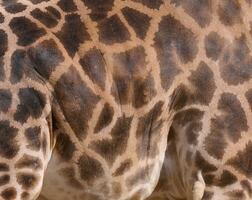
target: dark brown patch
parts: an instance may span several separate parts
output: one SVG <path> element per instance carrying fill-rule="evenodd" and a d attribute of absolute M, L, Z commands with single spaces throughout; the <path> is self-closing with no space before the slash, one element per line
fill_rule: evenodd
<path fill-rule="evenodd" d="M 106 18 L 108 12 L 113 9 L 114 4 L 114 0 L 82 0 L 82 1 L 86 7 L 87 6 L 91 11 L 90 16 L 92 20 L 97 21 L 99 21 Z"/>
<path fill-rule="evenodd" d="M 226 185 L 230 185 L 236 182 L 237 180 L 236 176 L 230 172 L 226 170 L 224 170 L 218 182 L 218 186 L 223 187 L 228 186 Z"/>
<path fill-rule="evenodd" d="M 221 75 L 225 82 L 226 82 L 231 85 L 236 85 L 244 83 L 244 82 L 249 80 L 252 76 L 252 56 L 250 56 L 250 51 L 247 45 L 247 40 L 245 35 L 243 35 L 239 38 L 237 38 L 226 48 L 220 61 L 220 69 Z"/>
<path fill-rule="evenodd" d="M 137 154 L 140 159 L 143 159 L 147 157 L 152 157 L 156 155 L 158 150 L 158 142 L 160 139 L 160 134 L 159 136 L 161 129 L 162 121 L 158 119 L 162 113 L 163 103 L 164 102 L 158 102 L 149 112 L 139 119 L 139 120 L 136 133 L 137 141 Z"/>
<path fill-rule="evenodd" d="M 21 199 L 24 200 L 28 200 L 30 196 L 31 195 L 27 192 L 22 192 L 21 195 Z"/>
<path fill-rule="evenodd" d="M 112 175 L 113 176 L 120 176 L 124 174 L 126 172 L 131 168 L 133 163 L 132 164 L 132 160 L 128 159 L 124 161 L 121 163 L 121 164 L 115 171 Z"/>
<path fill-rule="evenodd" d="M 68 161 L 72 158 L 73 154 L 74 153 L 76 149 L 75 144 L 71 141 L 69 136 L 67 134 L 63 133 L 59 133 L 57 137 L 57 140 L 55 148 L 60 156 L 64 161 Z"/>
<path fill-rule="evenodd" d="M 6 172 L 10 170 L 9 165 L 5 163 L 0 163 L 0 172 Z"/>
<path fill-rule="evenodd" d="M 252 110 L 252 89 L 249 89 L 245 94 L 246 97 L 250 106 L 251 112 Z"/>
<path fill-rule="evenodd" d="M 234 143 L 241 137 L 241 131 L 247 131 L 248 129 L 247 121 L 245 113 L 240 102 L 234 94 L 228 93 L 222 93 L 221 98 L 218 103 L 218 109 L 223 112 L 223 115 L 217 117 L 216 120 L 218 120 L 220 125 L 221 123 L 222 125 L 222 134 L 225 132 Z"/>
<path fill-rule="evenodd" d="M 5 17 L 4 16 L 0 11 L 0 23 L 4 23 Z"/>
<path fill-rule="evenodd" d="M 252 196 L 252 188 L 250 182 L 247 180 L 242 180 L 240 183 L 242 187 L 248 194 L 251 199 Z"/>
<path fill-rule="evenodd" d="M 59 32 L 56 33 L 56 35 L 60 40 L 66 49 L 68 53 L 72 58 L 78 50 L 79 46 L 79 45 L 85 41 L 90 39 L 90 35 L 88 33 L 85 25 L 81 20 L 79 15 L 77 14 L 70 14 L 65 16 L 65 22 L 62 28 Z"/>
<path fill-rule="evenodd" d="M 27 68 L 26 51 L 22 50 L 17 50 L 12 54 L 11 59 L 11 73 L 10 82 L 14 84 L 19 82 L 22 78 L 24 74 L 25 70 L 26 66 Z"/>
<path fill-rule="evenodd" d="M 193 103 L 200 103 L 206 105 L 207 105 L 210 103 L 215 91 L 216 87 L 214 79 L 214 75 L 212 71 L 207 64 L 202 61 L 199 65 L 197 69 L 197 70 L 191 72 L 191 76 L 187 79 L 190 81 L 193 86 L 193 91 L 189 98 L 189 102 L 190 101 Z"/>
<path fill-rule="evenodd" d="M 19 147 L 17 143 L 16 137 L 18 133 L 18 129 L 12 127 L 8 121 L 0 121 L 0 155 L 5 158 L 10 159 L 16 156 L 17 152 L 19 151 Z"/>
<path fill-rule="evenodd" d="M 93 82 L 99 85 L 103 90 L 105 89 L 106 71 L 106 63 L 102 54 L 100 50 L 96 48 L 93 48 L 84 55 L 85 56 L 81 58 L 79 62 L 85 72 Z"/>
<path fill-rule="evenodd" d="M 208 57 L 216 61 L 221 55 L 223 49 L 225 44 L 225 40 L 220 35 L 215 32 L 211 31 L 205 38 L 205 42 L 204 40 L 206 52 L 207 57 Z"/>
<path fill-rule="evenodd" d="M 191 144 L 196 145 L 198 144 L 198 140 L 197 139 L 199 135 L 201 130 L 202 130 L 202 122 L 190 122 L 187 126 L 185 130 L 186 135 L 188 143 Z"/>
<path fill-rule="evenodd" d="M 113 106 L 112 108 L 107 102 L 104 106 L 102 111 L 101 112 L 94 130 L 94 133 L 98 133 L 99 132 L 104 128 L 110 124 L 113 118 L 114 112 Z"/>
<path fill-rule="evenodd" d="M 74 168 L 68 167 L 69 168 L 64 168 L 59 171 L 59 174 L 65 178 L 66 178 L 67 182 L 68 185 L 73 187 L 73 188 L 81 190 L 82 188 L 83 190 L 83 187 L 81 183 L 75 178 L 75 172 Z"/>
<path fill-rule="evenodd" d="M 80 171 L 80 175 L 83 180 L 89 182 L 87 183 L 91 183 L 95 180 L 96 180 L 104 175 L 104 171 L 100 162 L 92 158 L 85 154 L 83 154 L 80 158 L 78 162 L 79 169 Z"/>
<path fill-rule="evenodd" d="M 58 81 L 55 86 L 55 96 L 63 112 L 66 119 L 78 138 L 82 141 L 86 135 L 88 127 L 88 121 L 96 104 L 97 104 L 100 98 L 93 93 L 81 79 L 77 71 L 72 67 L 71 67 L 68 72 L 61 76 L 61 77 Z"/>
<path fill-rule="evenodd" d="M 225 152 L 225 148 L 226 148 L 228 144 L 227 143 L 225 140 L 224 133 L 223 135 L 222 128 L 223 124 L 219 121 L 216 119 L 211 119 L 211 127 L 210 132 L 205 139 L 204 144 L 206 151 L 213 157 L 221 160 Z"/>
<path fill-rule="evenodd" d="M 237 199 L 241 200 L 245 200 L 246 198 L 245 193 L 244 195 L 244 191 L 240 190 L 234 190 L 232 191 L 231 191 L 224 193 L 227 197 L 228 196 L 230 200 L 239 200 Z"/>
<path fill-rule="evenodd" d="M 170 86 L 174 79 L 174 77 L 181 71 L 177 65 L 176 60 L 174 54 L 176 52 L 182 62 L 185 63 L 192 61 L 196 55 L 198 51 L 197 43 L 196 38 L 192 32 L 181 24 L 181 23 L 172 16 L 168 15 L 162 19 L 159 25 L 159 30 L 156 34 L 154 41 L 154 46 L 156 50 L 159 61 L 160 67 L 160 72 L 162 87 L 167 90 Z"/>
<path fill-rule="evenodd" d="M 233 25 L 242 21 L 241 12 L 241 7 L 239 1 L 240 0 L 222 0 L 219 5 L 218 12 L 219 18 L 221 22 L 225 25 L 229 26 Z"/>
<path fill-rule="evenodd" d="M 28 0 L 30 1 L 34 4 L 38 4 L 43 2 L 47 2 L 51 0 Z"/>
<path fill-rule="evenodd" d="M 46 40 L 39 44 L 35 47 L 29 48 L 28 53 L 27 51 L 30 60 L 34 69 L 43 77 L 47 79 L 49 79 L 49 78 L 51 74 L 60 63 L 64 61 L 64 58 L 56 43 L 52 40 Z"/>
<path fill-rule="evenodd" d="M 15 0 L 3 0 L 1 3 L 2 6 L 4 6 L 5 10 L 8 12 L 13 14 L 24 11 L 27 7 L 28 6 L 23 4 L 19 2 L 18 2 Z"/>
<path fill-rule="evenodd" d="M 38 177 L 33 174 L 29 173 L 17 173 L 17 180 L 18 184 L 19 184 L 23 187 L 21 188 L 26 190 L 34 188 L 38 183 L 39 180 Z"/>
<path fill-rule="evenodd" d="M 123 53 L 117 54 L 114 55 L 114 67 L 113 74 L 114 82 L 117 92 L 114 93 L 117 101 L 122 104 L 132 103 L 135 108 L 139 108 L 150 101 L 154 97 L 156 93 L 155 88 L 155 83 L 150 73 L 146 74 L 146 66 L 147 64 L 145 60 L 146 58 L 145 50 L 142 46 L 138 46 Z"/>
<path fill-rule="evenodd" d="M 35 127 L 29 128 L 25 130 L 25 133 L 24 133 L 28 143 L 27 147 L 30 149 L 37 151 L 39 151 L 41 147 L 41 128 L 37 126 Z"/>
<path fill-rule="evenodd" d="M 213 192 L 205 191 L 203 196 L 202 200 L 211 200 L 214 194 Z"/>
<path fill-rule="evenodd" d="M 238 151 L 238 152 L 235 157 L 232 158 L 227 161 L 227 164 L 232 166 L 241 173 L 245 175 L 246 177 L 251 178 L 252 176 L 252 142 L 250 141 L 249 141 L 243 151 Z"/>
<path fill-rule="evenodd" d="M 47 6 L 49 7 L 46 7 L 46 10 L 49 12 L 51 12 L 49 13 L 58 19 L 61 19 L 61 13 L 55 8 L 51 6 Z"/>
<path fill-rule="evenodd" d="M 38 20 L 46 26 L 46 27 L 51 28 L 55 27 L 58 23 L 58 18 L 54 16 L 54 15 L 47 11 L 47 12 L 42 11 L 38 8 L 37 8 L 31 12 L 31 14 L 34 18 Z"/>
<path fill-rule="evenodd" d="M 10 181 L 10 175 L 5 174 L 5 175 L 0 176 L 0 186 L 2 186 L 8 184 Z"/>
<path fill-rule="evenodd" d="M 16 35 L 18 37 L 18 41 L 17 44 L 22 46 L 26 46 L 31 44 L 35 42 L 37 39 L 46 34 L 46 31 L 43 29 L 38 27 L 37 24 L 36 24 L 25 17 L 16 17 L 11 20 L 9 25 L 12 30 Z"/>
<path fill-rule="evenodd" d="M 150 22 L 151 18 L 147 15 L 140 12 L 134 9 L 127 7 L 126 7 L 122 9 L 122 12 L 124 16 L 128 22 L 130 26 L 132 26 L 138 38 L 145 39 L 146 35 L 150 25 Z"/>
<path fill-rule="evenodd" d="M 57 4 L 63 11 L 68 12 L 72 12 L 77 11 L 77 7 L 74 2 L 73 0 L 60 0 Z"/>
<path fill-rule="evenodd" d="M 150 102 L 152 98 L 156 95 L 155 86 L 155 82 L 153 77 L 149 74 L 146 78 L 139 78 L 134 81 L 133 92 L 133 98 L 132 103 L 135 108 L 139 108 Z"/>
<path fill-rule="evenodd" d="M 42 169 L 43 165 L 41 160 L 40 158 L 25 154 L 15 163 L 15 168 L 19 169 L 28 168 L 33 170 L 37 170 Z"/>
<path fill-rule="evenodd" d="M 176 2 L 176 6 L 181 5 L 183 5 L 182 6 L 187 14 L 191 16 L 201 27 L 205 27 L 210 24 L 212 17 L 212 1 L 210 0 L 182 0 Z"/>
<path fill-rule="evenodd" d="M 4 30 L 0 29 L 0 58 L 2 58 L 5 54 L 8 48 L 8 37 Z"/>
<path fill-rule="evenodd" d="M 204 114 L 204 112 L 198 109 L 194 108 L 189 108 L 189 109 L 179 112 L 175 115 L 174 119 L 179 125 L 184 126 L 191 122 L 196 122 L 201 120 Z"/>
<path fill-rule="evenodd" d="M 1 89 L 0 90 L 0 113 L 3 112 L 7 112 L 11 105 L 12 101 L 12 95 L 10 91 L 9 90 Z"/>
<path fill-rule="evenodd" d="M 99 37 L 100 41 L 106 44 L 111 45 L 115 43 L 122 43 L 130 39 L 130 35 L 127 29 L 121 21 L 119 17 L 116 15 L 114 15 L 110 17 L 103 20 L 102 21 L 98 26 L 99 30 Z"/>
<path fill-rule="evenodd" d="M 104 157 L 110 166 L 113 163 L 117 156 L 122 154 L 126 150 L 129 133 L 131 125 L 131 122 L 132 118 L 128 118 L 124 116 L 119 118 L 118 119 L 110 134 L 112 137 L 112 139 L 105 139 L 95 142 L 91 143 L 90 147 L 93 149 L 103 157 Z"/>
<path fill-rule="evenodd" d="M 5 200 L 12 200 L 16 199 L 17 193 L 16 189 L 14 187 L 11 187 L 4 189 L 1 193 L 2 198 Z"/>
<path fill-rule="evenodd" d="M 163 1 L 161 0 L 132 0 L 138 2 L 152 9 L 159 9 L 159 8 L 163 3 Z"/>
<path fill-rule="evenodd" d="M 195 163 L 198 168 L 201 169 L 202 172 L 205 173 L 216 171 L 218 169 L 215 166 L 207 162 L 203 157 L 199 151 L 197 151 L 195 157 Z"/>

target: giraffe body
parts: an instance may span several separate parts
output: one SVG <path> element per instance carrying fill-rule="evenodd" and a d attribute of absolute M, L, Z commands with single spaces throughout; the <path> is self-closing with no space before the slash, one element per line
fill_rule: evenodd
<path fill-rule="evenodd" d="M 0 1 L 0 186 L 0 198 L 7 200 L 12 199 L 81 200 L 109 200 L 144 199 L 179 200 L 222 199 L 226 200 L 251 199 L 252 191 L 250 178 L 251 174 L 252 143 L 251 139 L 252 113 L 252 85 L 251 28 L 252 20 L 250 1 L 226 0 L 222 1 L 212 0 L 199 1 L 193 0 L 105 0 L 14 0 L 12 1 Z"/>

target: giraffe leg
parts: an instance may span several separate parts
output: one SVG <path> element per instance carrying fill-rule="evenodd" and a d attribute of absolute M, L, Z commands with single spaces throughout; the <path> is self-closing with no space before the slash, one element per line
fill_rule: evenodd
<path fill-rule="evenodd" d="M 197 176 L 197 181 L 194 183 L 193 188 L 193 200 L 201 200 L 204 194 L 205 189 L 205 185 L 206 186 L 204 181 L 202 175 L 201 171 L 198 171 Z"/>
<path fill-rule="evenodd" d="M 46 95 L 38 89 L 23 86 L 16 90 L 8 91 L 0 88 L 0 200 L 35 200 L 39 195 L 42 185 L 45 170 L 51 154 L 50 145 L 50 113 L 49 101 Z"/>

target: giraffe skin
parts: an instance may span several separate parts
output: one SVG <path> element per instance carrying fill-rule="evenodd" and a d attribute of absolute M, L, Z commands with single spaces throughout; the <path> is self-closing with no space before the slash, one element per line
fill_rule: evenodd
<path fill-rule="evenodd" d="M 0 7 L 0 199 L 7 200 L 15 199 L 28 200 L 34 199 L 47 200 L 141 200 L 145 199 L 164 200 L 209 200 L 243 200 L 252 199 L 251 170 L 252 139 L 250 135 L 252 123 L 252 88 L 251 84 L 252 66 L 251 48 L 252 26 L 251 0 L 40 0 L 0 0 Z"/>

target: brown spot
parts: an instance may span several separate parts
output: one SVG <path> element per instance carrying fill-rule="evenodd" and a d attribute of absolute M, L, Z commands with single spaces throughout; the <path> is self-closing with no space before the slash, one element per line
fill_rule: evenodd
<path fill-rule="evenodd" d="M 205 200 L 211 200 L 214 194 L 213 192 L 205 191 L 202 199 Z"/>
<path fill-rule="evenodd" d="M 74 2 L 73 0 L 60 0 L 57 4 L 63 11 L 68 12 L 72 12 L 77 11 L 77 7 Z"/>
<path fill-rule="evenodd" d="M 4 16 L 0 11 L 0 23 L 4 23 L 5 17 Z"/>
<path fill-rule="evenodd" d="M 56 84 L 55 87 L 55 96 L 63 112 L 66 119 L 78 138 L 81 140 L 84 139 L 87 133 L 88 125 L 88 121 L 90 118 L 94 109 L 100 98 L 92 92 L 82 80 L 78 72 L 72 67 L 71 67 L 67 73 L 63 74 Z"/>
<path fill-rule="evenodd" d="M 47 2 L 51 0 L 28 0 L 30 1 L 34 4 L 38 4 L 43 2 Z"/>
<path fill-rule="evenodd" d="M 25 136 L 27 140 L 28 143 L 27 147 L 33 150 L 38 151 L 40 150 L 41 144 L 41 128 L 37 126 L 38 127 L 35 127 L 29 128 L 25 130 Z"/>
<path fill-rule="evenodd" d="M 246 97 L 248 101 L 251 111 L 252 111 L 252 89 L 249 89 L 245 94 Z"/>
<path fill-rule="evenodd" d="M 146 35 L 150 25 L 150 22 L 151 18 L 147 15 L 140 12 L 134 9 L 127 7 L 126 7 L 122 9 L 122 12 L 124 16 L 129 24 L 134 30 L 138 38 L 145 39 Z"/>
<path fill-rule="evenodd" d="M 174 120 L 177 123 L 182 126 L 186 126 L 188 124 L 192 122 L 197 122 L 201 120 L 204 114 L 204 112 L 198 109 L 194 108 L 189 108 L 189 109 L 179 112 L 175 115 Z"/>
<path fill-rule="evenodd" d="M 163 3 L 163 1 L 161 0 L 132 0 L 138 2 L 152 9 L 159 9 L 159 8 Z"/>
<path fill-rule="evenodd" d="M 17 179 L 18 185 L 19 183 L 22 187 L 22 188 L 26 190 L 34 188 L 38 183 L 39 179 L 38 181 L 38 177 L 33 174 L 29 173 L 17 173 Z"/>
<path fill-rule="evenodd" d="M 18 2 L 11 0 L 13 1 L 10 1 L 6 0 L 2 2 L 1 5 L 4 6 L 6 11 L 13 14 L 24 11 L 27 7 L 28 6 L 23 4 L 19 2 Z"/>
<path fill-rule="evenodd" d="M 252 142 L 250 141 L 249 141 L 243 151 L 238 151 L 238 152 L 235 157 L 232 158 L 227 161 L 227 164 L 232 166 L 241 173 L 245 175 L 246 177 L 251 178 L 252 176 Z"/>
<path fill-rule="evenodd" d="M 19 150 L 18 141 L 17 143 L 16 137 L 18 133 L 18 129 L 12 127 L 8 121 L 0 121 L 0 155 L 5 158 L 10 159 L 14 157 L 15 157 Z"/>
<path fill-rule="evenodd" d="M 181 1 L 176 1 L 176 6 L 181 5 L 187 14 L 191 16 L 201 27 L 205 27 L 210 24 L 212 17 L 212 1 L 210 0 L 179 0 Z M 174 3 L 174 0 L 171 2 Z"/>
<path fill-rule="evenodd" d="M 121 164 L 112 175 L 116 177 L 116 176 L 120 176 L 124 174 L 126 172 L 131 168 L 133 163 L 132 164 L 132 160 L 128 159 L 124 161 L 121 163 Z"/>
<path fill-rule="evenodd" d="M 28 200 L 30 196 L 31 195 L 27 192 L 22 192 L 21 197 L 22 200 Z"/>
<path fill-rule="evenodd" d="M 110 134 L 112 137 L 112 139 L 105 139 L 95 142 L 91 143 L 90 147 L 93 149 L 102 156 L 104 157 L 110 166 L 113 163 L 117 156 L 122 154 L 126 150 L 129 134 L 132 118 L 127 118 L 125 116 L 118 118 L 118 119 Z"/>
<path fill-rule="evenodd" d="M 110 124 L 113 118 L 114 112 L 113 106 L 112 108 L 108 103 L 106 103 L 103 108 L 98 119 L 98 121 L 95 127 L 94 132 L 94 133 L 98 133 L 99 132 L 104 128 Z"/>
<path fill-rule="evenodd" d="M 241 37 L 234 40 L 232 44 L 231 44 L 226 48 L 220 61 L 220 69 L 221 75 L 225 82 L 226 82 L 231 85 L 236 85 L 244 83 L 244 82 L 249 80 L 252 76 L 252 58 L 250 55 L 250 51 L 247 45 L 247 40 L 245 35 L 241 35 Z"/>
<path fill-rule="evenodd" d="M 1 89 L 0 90 L 0 113 L 3 112 L 7 112 L 9 109 L 11 105 L 12 101 L 12 95 L 10 91 L 9 90 Z"/>
<path fill-rule="evenodd" d="M 73 154 L 74 153 L 76 149 L 75 144 L 71 141 L 70 136 L 64 133 L 59 133 L 57 137 L 57 140 L 55 148 L 57 151 L 57 152 L 64 161 L 68 161 L 72 158 Z"/>
<path fill-rule="evenodd" d="M 19 169 L 28 168 L 34 170 L 42 169 L 43 165 L 42 162 L 40 158 L 25 154 L 15 163 L 15 168 Z"/>
<path fill-rule="evenodd" d="M 42 11 L 38 8 L 34 9 L 31 13 L 31 14 L 34 18 L 38 20 L 47 27 L 50 28 L 51 28 L 55 27 L 58 23 L 58 19 L 53 15 L 50 12 L 46 11 L 47 12 Z"/>
<path fill-rule="evenodd" d="M 182 63 L 186 63 L 192 61 L 196 55 L 198 51 L 197 42 L 195 37 L 192 31 L 183 26 L 180 22 L 173 17 L 169 15 L 162 19 L 159 25 L 159 30 L 156 34 L 154 40 L 154 46 L 156 50 L 159 61 L 160 67 L 160 72 L 162 87 L 167 90 L 170 86 L 173 81 L 175 76 L 181 71 L 177 65 L 176 60 L 174 53 L 176 52 Z M 176 34 L 179 32 L 181 34 Z"/>
<path fill-rule="evenodd" d="M 5 163 L 0 163 L 0 172 L 6 172 L 10 170 L 9 165 Z"/>
<path fill-rule="evenodd" d="M 103 20 L 102 21 L 98 26 L 99 30 L 99 37 L 100 41 L 106 44 L 111 45 L 115 43 L 122 43 L 130 39 L 130 35 L 127 29 L 121 21 L 119 17 L 116 15 L 114 15 L 110 17 Z"/>
<path fill-rule="evenodd" d="M 223 187 L 228 186 L 226 185 L 230 185 L 236 182 L 237 180 L 236 176 L 230 172 L 226 170 L 224 170 L 218 182 L 218 186 Z"/>
<path fill-rule="evenodd" d="M 225 44 L 225 40 L 220 35 L 215 32 L 211 31 L 205 38 L 205 45 L 206 53 L 207 57 L 208 57 L 216 61 L 221 55 L 222 52 Z"/>
<path fill-rule="evenodd" d="M 49 79 L 49 78 L 51 74 L 60 63 L 64 61 L 64 58 L 56 43 L 52 40 L 46 40 L 39 44 L 35 47 L 29 48 L 28 53 L 27 51 L 30 60 L 31 60 L 32 65 L 36 71 L 37 72 L 43 77 L 47 79 Z"/>
<path fill-rule="evenodd" d="M 138 46 L 123 53 L 117 54 L 114 55 L 114 68 L 113 73 L 115 86 L 117 90 L 115 94 L 119 99 L 119 103 L 122 104 L 132 103 L 134 107 L 138 108 L 149 102 L 156 94 L 154 83 L 155 85 L 153 78 L 150 73 L 146 75 L 146 66 L 147 64 L 145 60 L 146 56 L 144 48 L 142 46 Z"/>
<path fill-rule="evenodd" d="M 92 20 L 97 21 L 99 21 L 106 18 L 108 12 L 113 9 L 114 4 L 114 0 L 82 0 L 82 1 L 86 7 L 87 6 L 91 11 L 90 16 Z"/>
<path fill-rule="evenodd" d="M 202 172 L 205 173 L 216 171 L 218 169 L 215 166 L 207 162 L 203 157 L 199 151 L 197 151 L 195 157 L 195 163 L 198 168 L 201 169 Z"/>
<path fill-rule="evenodd" d="M 106 63 L 104 59 L 103 55 L 99 49 L 95 48 L 89 50 L 80 60 L 79 62 L 81 65 L 84 71 L 94 83 L 98 84 L 103 90 L 105 89 L 106 71 Z"/>
<path fill-rule="evenodd" d="M 0 176 L 0 186 L 2 186 L 8 184 L 10 181 L 10 175 L 5 174 L 5 175 Z"/>
<path fill-rule="evenodd" d="M 137 141 L 137 153 L 138 157 L 142 159 L 148 157 L 152 157 L 156 155 L 158 150 L 158 143 L 160 140 L 160 133 L 162 125 L 162 120 L 158 119 L 162 113 L 163 103 L 164 102 L 159 102 L 155 104 L 155 105 L 149 112 L 139 119 L 139 120 L 136 133 Z"/>
<path fill-rule="evenodd" d="M 8 37 L 5 31 L 1 29 L 0 30 L 0 58 L 4 56 L 8 48 Z"/>
<path fill-rule="evenodd" d="M 176 110 L 176 111 L 181 109 L 187 104 L 189 97 L 189 92 L 187 88 L 182 84 L 180 85 L 175 89 L 174 90 L 174 91 L 170 97 L 169 110 L 173 110 L 172 109 Z"/>
<path fill-rule="evenodd" d="M 65 22 L 62 28 L 59 32 L 56 33 L 56 35 L 60 40 L 66 49 L 68 53 L 71 57 L 74 57 L 75 54 L 78 50 L 80 44 L 90 39 L 90 35 L 88 33 L 84 23 L 81 20 L 79 15 L 77 14 L 70 14 L 65 16 Z M 66 0 L 68 1 L 70 0 Z"/>
<path fill-rule="evenodd" d="M 83 190 L 83 187 L 81 183 L 75 178 L 75 172 L 74 168 L 68 167 L 69 168 L 64 168 L 59 171 L 59 175 L 64 176 L 62 177 L 66 178 L 67 182 L 68 185 L 73 187 L 73 188 L 81 190 L 82 188 Z"/>
<path fill-rule="evenodd" d="M 37 119 L 40 117 L 41 117 L 43 110 L 46 104 L 46 98 L 44 94 L 37 90 L 33 88 L 21 88 L 18 93 L 18 95 L 20 102 L 14 115 L 14 119 L 22 123 L 22 124 L 26 122 L 30 116 L 34 118 Z"/>
<path fill-rule="evenodd" d="M 102 177 L 104 175 L 104 171 L 100 162 L 92 158 L 85 154 L 83 154 L 80 158 L 78 162 L 78 164 L 80 172 L 80 177 L 85 181 L 89 183 L 91 183 L 95 180 Z"/>
<path fill-rule="evenodd" d="M 17 193 L 16 189 L 14 187 L 11 187 L 4 189 L 1 193 L 2 198 L 5 200 L 12 200 L 16 199 Z"/>
<path fill-rule="evenodd" d="M 16 17 L 11 20 L 9 25 L 13 32 L 14 33 L 15 33 L 18 38 L 18 40 L 17 44 L 22 46 L 26 46 L 31 44 L 41 37 L 46 34 L 46 31 L 43 29 L 37 26 L 37 24 L 29 20 L 28 18 L 24 17 Z"/>
<path fill-rule="evenodd" d="M 218 9 L 218 13 L 220 21 L 225 25 L 229 26 L 233 25 L 242 21 L 241 14 L 241 7 L 239 1 L 240 0 L 221 0 Z"/>
<path fill-rule="evenodd" d="M 221 160 L 225 152 L 225 148 L 227 147 L 227 143 L 225 140 L 224 133 L 223 135 L 222 128 L 222 123 L 216 119 L 211 119 L 211 128 L 210 132 L 205 139 L 204 144 L 206 151 L 213 157 Z"/>
<path fill-rule="evenodd" d="M 185 131 L 188 143 L 193 145 L 197 145 L 198 144 L 198 140 L 197 139 L 200 134 L 200 132 L 202 129 L 202 122 L 193 122 L 193 121 L 189 123 L 186 127 Z"/>
<path fill-rule="evenodd" d="M 46 7 L 46 10 L 52 15 L 56 18 L 59 19 L 61 19 L 61 15 L 59 11 L 55 8 L 51 6 L 47 6 L 49 7 Z"/>
<path fill-rule="evenodd" d="M 202 62 L 201 61 L 197 69 L 197 70 L 191 72 L 191 76 L 188 79 L 191 83 L 193 87 L 193 91 L 189 97 L 189 101 L 193 103 L 200 103 L 206 105 L 207 105 L 210 103 L 215 91 L 216 87 L 214 79 L 214 76 L 212 71 L 206 63 Z"/>

